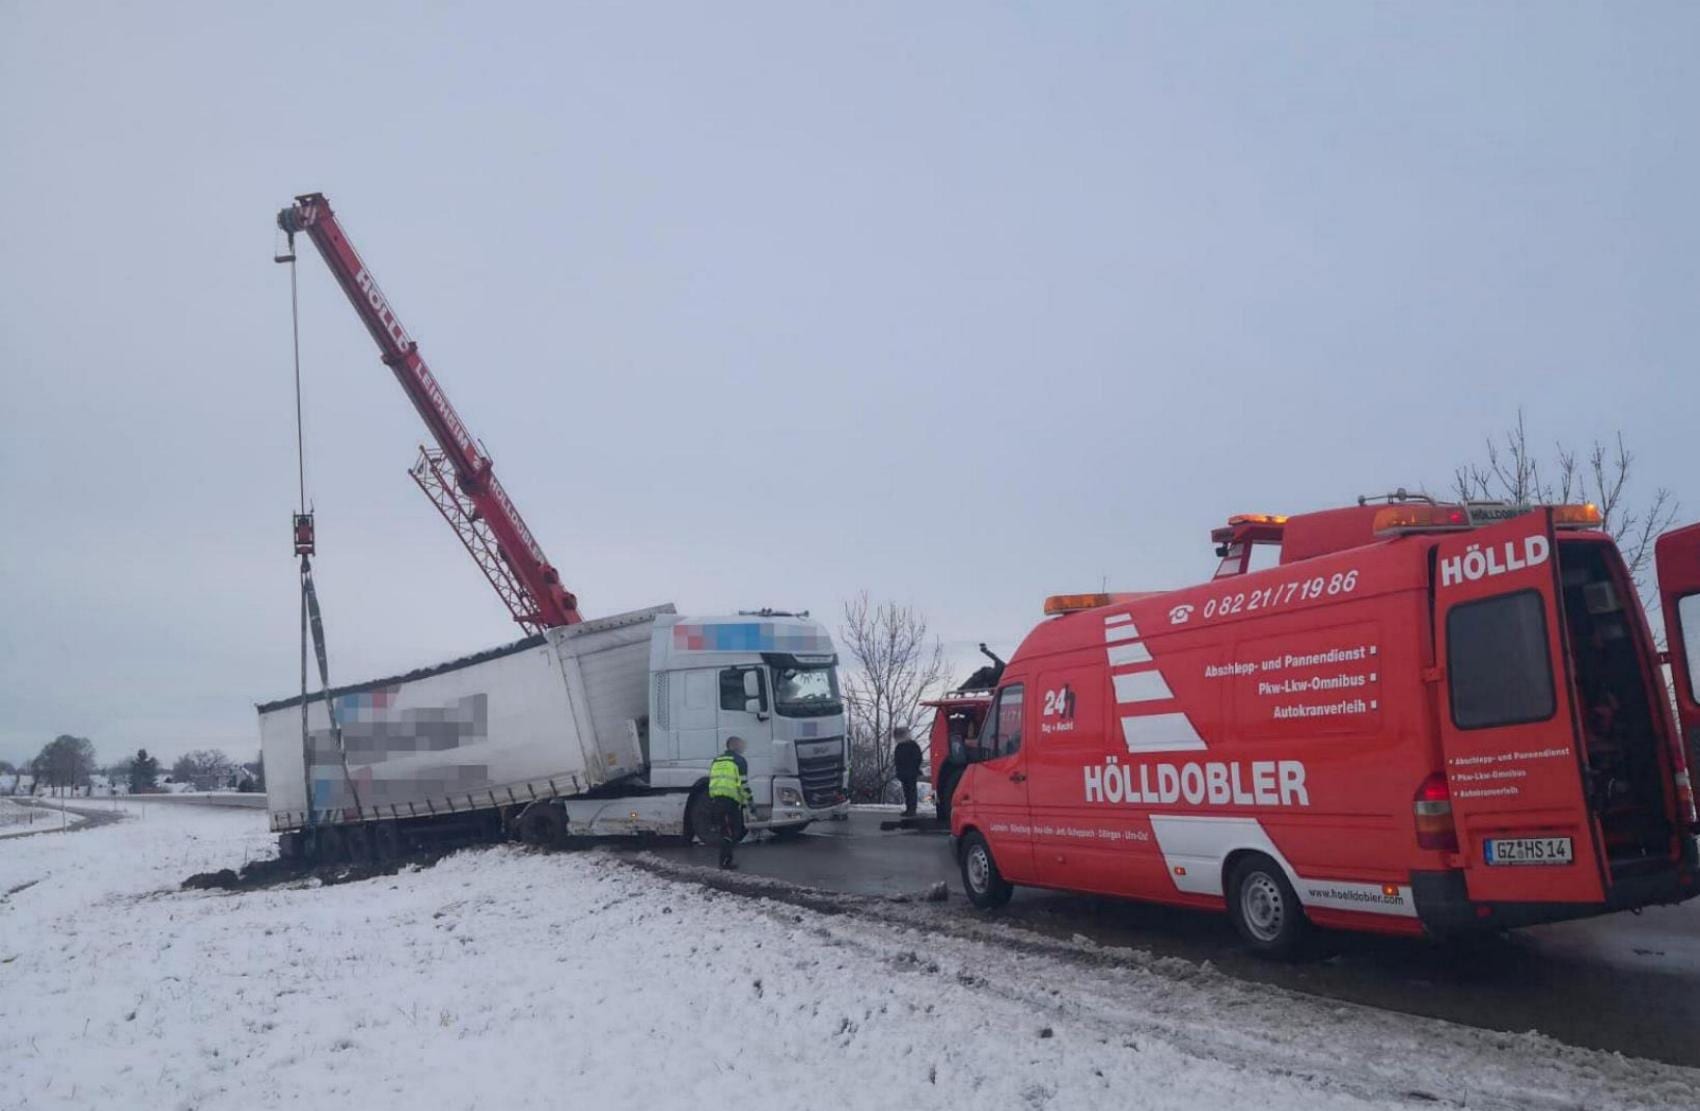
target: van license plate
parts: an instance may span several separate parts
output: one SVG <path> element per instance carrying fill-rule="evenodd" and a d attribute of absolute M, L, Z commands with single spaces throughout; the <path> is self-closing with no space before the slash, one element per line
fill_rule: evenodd
<path fill-rule="evenodd" d="M 1565 865 L 1573 863 L 1573 843 L 1571 837 L 1489 839 L 1484 842 L 1484 858 L 1487 865 Z"/>

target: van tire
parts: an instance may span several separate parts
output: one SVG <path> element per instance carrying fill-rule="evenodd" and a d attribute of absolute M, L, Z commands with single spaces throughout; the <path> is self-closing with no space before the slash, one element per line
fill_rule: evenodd
<path fill-rule="evenodd" d="M 985 838 L 976 830 L 964 836 L 960 853 L 960 865 L 964 889 L 973 905 L 981 909 L 995 909 L 1008 903 L 1013 893 L 1013 886 L 1004 879 L 997 867 Z"/>
<path fill-rule="evenodd" d="M 1292 886 L 1281 867 L 1266 855 L 1253 853 L 1240 858 L 1231 869 L 1227 886 L 1227 904 L 1230 917 L 1237 932 L 1258 955 L 1280 959 L 1292 959 L 1302 955 L 1311 935 L 1311 926 Z"/>

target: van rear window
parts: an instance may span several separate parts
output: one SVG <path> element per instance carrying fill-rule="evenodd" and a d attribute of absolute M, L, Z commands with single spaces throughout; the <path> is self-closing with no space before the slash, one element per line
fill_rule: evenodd
<path fill-rule="evenodd" d="M 1447 614 L 1447 666 L 1452 720 L 1459 729 L 1477 729 L 1547 720 L 1556 710 L 1544 597 L 1536 590 L 1526 590 L 1458 605 Z"/>

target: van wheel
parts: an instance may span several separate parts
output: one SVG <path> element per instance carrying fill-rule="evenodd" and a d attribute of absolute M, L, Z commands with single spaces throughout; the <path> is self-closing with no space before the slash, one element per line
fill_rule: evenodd
<path fill-rule="evenodd" d="M 971 832 L 965 837 L 960 857 L 961 872 L 965 890 L 974 906 L 983 909 L 993 909 L 1007 904 L 1013 893 L 1013 886 L 1006 881 L 998 870 L 987 843 L 979 832 Z"/>
<path fill-rule="evenodd" d="M 1272 859 L 1260 854 L 1251 854 L 1239 861 L 1231 872 L 1228 885 L 1228 911 L 1237 931 L 1258 955 L 1288 959 L 1299 955 L 1311 932 L 1310 924 L 1284 871 Z"/>

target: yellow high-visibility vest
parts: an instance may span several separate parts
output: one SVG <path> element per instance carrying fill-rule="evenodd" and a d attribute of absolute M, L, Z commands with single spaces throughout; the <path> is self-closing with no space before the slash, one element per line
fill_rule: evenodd
<path fill-rule="evenodd" d="M 751 800 L 751 795 L 737 764 L 729 754 L 723 754 L 713 761 L 710 768 L 708 793 L 711 798 L 728 798 L 747 806 Z"/>

